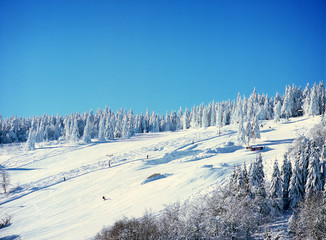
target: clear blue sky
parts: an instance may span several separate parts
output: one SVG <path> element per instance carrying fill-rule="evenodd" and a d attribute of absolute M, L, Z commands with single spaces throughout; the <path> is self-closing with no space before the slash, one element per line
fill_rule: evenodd
<path fill-rule="evenodd" d="M 273 97 L 277 91 L 283 94 L 286 84 L 293 84 L 300 86 L 326 79 L 326 47 L 325 0 L 239 1 L 235 0 L 215 1 L 186 0 L 160 1 L 127 1 L 123 0 L 115 1 L 71 1 L 0 0 L 0 113 L 4 118 L 13 115 L 26 117 L 47 114 L 69 114 L 73 112 L 82 112 L 111 106 L 114 111 L 121 107 L 131 109 L 136 113 L 145 112 L 147 107 L 152 111 L 160 113 L 209 102 L 214 99 L 218 101 L 236 98 L 238 92 L 248 96 L 255 86 L 259 93 L 266 93 Z"/>

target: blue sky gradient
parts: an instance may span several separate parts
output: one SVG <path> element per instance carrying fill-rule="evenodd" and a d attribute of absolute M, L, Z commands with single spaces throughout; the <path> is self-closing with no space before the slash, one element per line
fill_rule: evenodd
<path fill-rule="evenodd" d="M 160 113 L 209 102 L 214 99 L 218 101 L 236 98 L 238 92 L 249 96 L 255 86 L 258 92 L 274 96 L 277 91 L 283 94 L 286 83 L 304 87 L 308 82 L 312 84 L 326 79 L 326 0 L 304 1 L 300 0 L 266 1 L 218 1 L 113 1 L 42 1 L 0 0 L 0 113 L 4 118 L 14 115 L 27 117 L 46 114 L 69 114 L 73 112 L 82 112 L 110 106 L 114 110 L 121 108 L 133 109 L 134 113 L 146 112 L 146 106 L 151 111 Z"/>

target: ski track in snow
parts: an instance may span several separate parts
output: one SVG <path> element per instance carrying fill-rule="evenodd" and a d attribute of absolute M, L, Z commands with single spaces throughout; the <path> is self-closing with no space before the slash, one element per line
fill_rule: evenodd
<path fill-rule="evenodd" d="M 9 171 L 12 185 L 19 181 L 19 186 L 8 195 L 0 194 L 0 210 L 13 216 L 12 225 L 0 231 L 0 238 L 18 234 L 24 239 L 86 239 L 93 236 L 105 225 L 111 224 L 124 215 L 131 216 L 140 216 L 147 207 L 155 211 L 160 211 L 165 205 L 210 192 L 218 184 L 223 184 L 235 166 L 247 161 L 247 168 L 250 162 L 255 159 L 256 152 L 251 152 L 236 144 L 236 126 L 230 125 L 223 128 L 220 136 L 214 126 L 206 129 L 189 130 L 174 132 L 139 134 L 129 139 L 121 139 L 103 143 L 94 142 L 88 145 L 50 144 L 39 144 L 37 150 L 25 153 L 19 145 L 4 146 L 0 148 L 0 165 Z M 271 121 L 261 121 L 265 125 L 261 130 L 262 139 L 256 141 L 256 145 L 265 146 L 262 152 L 264 163 L 264 169 L 268 179 L 272 171 L 272 163 L 276 157 L 281 162 L 281 157 L 297 135 L 305 132 L 321 119 L 320 118 L 296 118 L 278 123 Z M 97 200 L 106 192 L 110 192 L 109 201 L 109 208 Z M 49 198 L 55 198 L 55 207 L 46 203 Z M 153 178 L 147 178 L 153 174 L 159 174 Z M 42 220 L 31 223 L 38 217 Z M 70 212 L 77 207 L 77 212 Z M 111 168 L 107 165 L 110 159 Z"/>

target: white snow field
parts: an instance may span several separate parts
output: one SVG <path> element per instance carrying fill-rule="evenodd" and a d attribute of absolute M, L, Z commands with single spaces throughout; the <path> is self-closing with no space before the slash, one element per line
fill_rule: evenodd
<path fill-rule="evenodd" d="M 106 225 L 110 225 L 124 216 L 129 217 L 140 217 L 146 210 L 157 213 L 167 205 L 206 193 L 224 183 L 235 165 L 246 163 L 247 167 L 255 159 L 257 152 L 252 152 L 237 144 L 237 126 L 231 125 L 222 128 L 220 137 L 216 127 L 210 127 L 206 129 L 194 129 L 171 132 L 140 134 L 128 139 L 123 139 L 102 143 L 95 142 L 88 145 L 75 145 L 50 143 L 37 145 L 37 149 L 29 152 L 24 152 L 21 145 L 4 145 L 0 147 L 0 164 L 9 172 L 11 183 L 12 192 L 8 194 L 0 194 L 0 218 L 5 214 L 12 216 L 11 225 L 0 230 L 0 238 L 11 239 L 90 239 Z M 310 128 L 320 121 L 320 117 L 299 117 L 277 123 L 273 121 L 262 121 L 261 136 L 254 145 L 265 146 L 262 152 L 265 174 L 270 178 L 274 159 L 277 158 L 281 163 L 283 155 L 287 148 L 298 135 L 306 133 Z M 162 174 L 152 178 L 147 178 L 156 173 Z M 107 166 L 109 158 L 111 162 L 111 167 Z M 103 200 L 101 196 L 105 196 L 107 200 Z"/>

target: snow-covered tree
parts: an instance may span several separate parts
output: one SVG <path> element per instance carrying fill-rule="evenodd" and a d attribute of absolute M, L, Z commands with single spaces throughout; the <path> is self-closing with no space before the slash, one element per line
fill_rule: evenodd
<path fill-rule="evenodd" d="M 250 143 L 250 141 L 252 138 L 253 137 L 252 126 L 249 120 L 246 125 L 245 132 L 245 134 L 248 147 Z"/>
<path fill-rule="evenodd" d="M 207 128 L 209 125 L 208 112 L 208 108 L 204 107 L 203 109 L 202 116 L 202 126 L 203 128 Z"/>
<path fill-rule="evenodd" d="M 278 166 L 278 162 L 276 159 L 274 162 L 272 177 L 271 179 L 270 192 L 271 204 L 273 211 L 274 209 L 274 214 L 279 214 L 282 210 L 282 185 L 280 171 Z"/>
<path fill-rule="evenodd" d="M 125 138 L 129 138 L 131 135 L 129 123 L 129 120 L 127 114 L 124 114 L 122 122 L 122 130 L 121 137 Z"/>
<path fill-rule="evenodd" d="M 261 137 L 260 133 L 260 129 L 258 120 L 256 116 L 254 116 L 252 126 L 252 136 L 253 134 L 252 138 L 255 139 L 260 139 Z"/>
<path fill-rule="evenodd" d="M 90 118 L 92 117 L 88 116 L 86 122 L 85 129 L 84 127 L 83 139 L 82 137 L 83 142 L 87 144 L 90 143 L 91 143 L 91 134 L 90 136 L 91 129 Z"/>
<path fill-rule="evenodd" d="M 190 127 L 190 114 L 188 109 L 186 107 L 184 114 L 182 116 L 181 120 L 182 124 L 182 128 L 185 129 L 191 128 Z"/>
<path fill-rule="evenodd" d="M 71 126 L 70 135 L 69 133 L 70 139 L 70 141 L 74 143 L 77 143 L 79 138 L 79 132 L 78 125 L 77 116 L 75 116 L 72 121 L 73 121 Z"/>
<path fill-rule="evenodd" d="M 292 117 L 294 106 L 292 91 L 291 86 L 287 87 L 283 104 L 281 110 L 282 115 L 284 115 L 286 119 L 289 119 L 287 118 Z"/>
<path fill-rule="evenodd" d="M 242 117 L 240 117 L 238 127 L 237 136 L 238 144 L 242 145 L 245 144 L 246 144 L 246 135 L 245 131 Z"/>
<path fill-rule="evenodd" d="M 272 177 L 271 180 L 270 191 L 270 195 L 271 199 L 281 199 L 282 197 L 282 184 L 280 172 L 278 165 L 278 161 L 276 159 L 274 162 Z"/>
<path fill-rule="evenodd" d="M 276 105 L 274 107 L 274 121 L 276 122 L 280 121 L 281 113 L 282 106 L 280 101 L 277 101 Z"/>
<path fill-rule="evenodd" d="M 283 158 L 283 163 L 281 172 L 282 182 L 282 186 L 283 204 L 283 209 L 286 210 L 288 209 L 289 205 L 289 190 L 290 182 L 292 174 L 292 167 L 291 163 L 288 159 L 287 155 L 285 154 Z"/>
<path fill-rule="evenodd" d="M 251 170 L 249 174 L 251 192 L 256 196 L 259 196 L 265 198 L 266 196 L 265 184 L 263 167 L 262 158 L 261 154 L 259 153 L 256 158 L 256 160 L 251 166 Z"/>
<path fill-rule="evenodd" d="M 25 150 L 27 151 L 31 150 L 35 150 L 35 144 L 36 140 L 35 139 L 35 133 L 33 128 L 31 127 L 29 131 L 29 133 L 27 141 L 25 145 Z"/>
<path fill-rule="evenodd" d="M 289 195 L 290 207 L 293 208 L 304 198 L 304 188 L 302 175 L 302 171 L 300 168 L 299 164 L 299 160 L 296 160 L 295 164 L 295 168 L 293 170 L 289 188 Z"/>
<path fill-rule="evenodd" d="M 105 115 L 102 115 L 100 118 L 99 127 L 98 136 L 98 140 L 103 142 L 104 140 L 105 142 L 105 129 L 106 119 Z"/>
<path fill-rule="evenodd" d="M 310 146 L 311 152 L 309 158 L 308 174 L 305 188 L 306 196 L 311 196 L 321 191 L 322 191 L 322 184 L 320 166 L 318 151 L 317 147 L 314 141 L 312 141 Z"/>
<path fill-rule="evenodd" d="M 320 107 L 319 103 L 320 103 L 318 98 L 317 87 L 318 86 L 314 85 L 311 91 L 310 98 L 310 102 L 308 110 L 308 115 L 319 115 L 320 113 Z"/>

